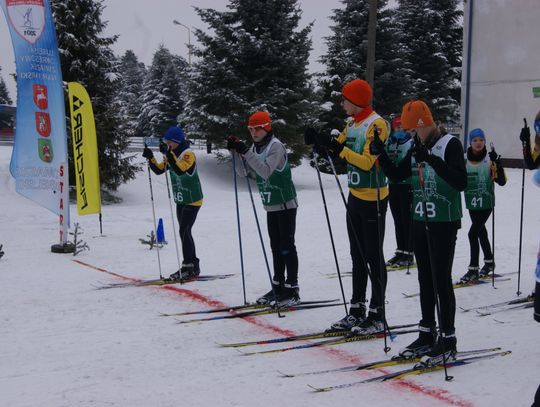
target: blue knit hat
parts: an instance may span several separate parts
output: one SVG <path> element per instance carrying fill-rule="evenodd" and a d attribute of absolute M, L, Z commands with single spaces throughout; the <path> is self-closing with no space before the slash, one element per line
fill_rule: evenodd
<path fill-rule="evenodd" d="M 163 137 L 163 141 L 169 140 L 178 144 L 182 144 L 185 140 L 185 135 L 183 129 L 179 127 L 173 126 L 175 127 L 170 127 L 166 132 Z"/>
<path fill-rule="evenodd" d="M 474 129 L 469 133 L 469 144 L 471 143 L 473 139 L 478 137 L 483 139 L 485 142 L 485 135 L 482 129 L 478 128 Z"/>

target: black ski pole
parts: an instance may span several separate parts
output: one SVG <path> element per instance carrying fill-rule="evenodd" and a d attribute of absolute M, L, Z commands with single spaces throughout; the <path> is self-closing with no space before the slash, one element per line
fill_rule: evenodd
<path fill-rule="evenodd" d="M 520 286 L 521 264 L 522 248 L 523 223 L 524 202 L 525 168 L 525 162 L 523 165 L 522 173 L 521 196 L 520 222 L 519 248 L 518 263 L 518 283 L 516 295 L 519 296 L 521 295 Z M 522 141 L 523 149 L 528 148 L 526 142 Z M 524 128 L 528 128 L 527 121 L 524 117 Z"/>
<path fill-rule="evenodd" d="M 376 201 L 377 215 L 377 233 L 379 256 L 379 281 L 380 287 L 382 320 L 383 322 L 385 332 L 384 339 L 384 352 L 387 353 L 392 349 L 388 345 L 387 338 L 390 334 L 390 332 L 386 318 L 385 307 L 385 293 L 386 281 L 383 281 L 383 274 L 385 271 L 385 264 L 383 254 L 382 220 L 380 207 L 381 205 L 379 175 L 379 162 L 376 158 L 375 165 L 375 173 L 377 197 Z M 374 134 L 374 138 L 379 138 L 379 128 L 374 124 L 373 132 Z"/>
<path fill-rule="evenodd" d="M 153 230 L 154 234 L 156 237 L 156 249 L 158 260 L 158 266 L 160 279 L 163 279 L 161 267 L 160 257 L 159 246 L 157 242 L 156 219 L 155 210 L 153 191 L 151 173 L 150 164 L 148 160 L 147 165 L 149 182 L 150 194 L 152 210 L 153 218 Z M 146 143 L 145 146 L 146 148 Z"/>
<path fill-rule="evenodd" d="M 384 352 L 387 353 L 392 349 L 388 345 L 387 338 L 390 334 L 389 326 L 386 319 L 385 304 L 385 290 L 386 282 L 383 281 L 383 274 L 385 270 L 385 264 L 383 254 L 382 220 L 381 218 L 380 201 L 380 186 L 378 177 L 379 175 L 379 163 L 378 159 L 375 161 L 376 173 L 377 205 L 377 234 L 379 254 L 379 281 L 382 306 L 381 310 L 385 333 L 384 338 Z M 374 126 L 374 133 L 378 132 L 377 126 Z"/>
<path fill-rule="evenodd" d="M 439 333 L 441 338 L 441 342 L 443 354 L 443 364 L 446 381 L 451 381 L 454 377 L 448 375 L 447 366 L 446 351 L 444 341 L 442 338 L 442 329 L 441 318 L 440 303 L 438 287 L 434 265 L 435 264 L 431 246 L 430 235 L 427 211 L 427 201 L 422 170 L 424 164 L 419 162 L 418 166 L 419 180 L 421 189 L 422 197 L 421 197 L 424 222 L 429 261 L 431 270 L 436 312 L 439 324 Z"/>
<path fill-rule="evenodd" d="M 267 255 L 262 235 L 258 217 L 254 200 L 250 183 L 246 164 L 243 158 L 242 163 L 244 171 L 246 175 L 246 180 L 249 192 L 251 202 L 260 240 L 266 267 L 271 285 L 271 289 L 273 294 L 278 317 L 281 318 L 286 317 L 280 313 L 277 295 L 273 283 L 270 269 Z"/>
<path fill-rule="evenodd" d="M 414 252 L 412 248 L 413 246 L 413 218 L 414 220 L 413 211 L 412 192 L 412 188 L 410 185 L 409 192 L 409 196 L 410 200 L 409 211 L 410 216 L 409 227 L 408 248 L 409 251 L 407 256 L 414 256 Z M 407 270 L 405 274 L 410 275 L 410 265 L 409 257 L 407 263 Z"/>
<path fill-rule="evenodd" d="M 493 263 L 492 278 L 492 287 L 495 289 L 495 255 L 495 195 L 493 200 L 492 219 L 492 259 Z M 495 151 L 494 145 L 491 141 L 490 145 L 492 153 L 493 152 Z M 494 168 L 496 172 L 496 165 L 494 161 L 492 164 L 495 168 Z M 495 185 L 493 185 L 493 193 L 495 193 Z"/>
<path fill-rule="evenodd" d="M 318 165 L 318 154 L 316 151 L 315 146 L 313 149 L 313 158 L 314 166 L 316 170 L 321 193 L 322 197 L 325 214 L 331 242 L 332 249 L 339 281 L 340 288 L 342 295 L 343 300 L 343 304 L 345 308 L 346 315 L 350 315 L 347 306 L 341 274 L 334 241 L 332 229 L 327 206 L 326 201 L 324 190 L 321 177 L 320 172 Z"/>
<path fill-rule="evenodd" d="M 240 260 L 242 279 L 242 283 L 244 304 L 247 304 L 246 296 L 244 267 L 243 252 L 242 237 L 241 233 L 240 216 L 239 208 L 238 193 L 237 178 L 236 169 L 236 165 L 235 152 L 231 152 L 232 158 L 233 173 L 235 196 L 236 213 L 237 219 L 237 226 L 239 245 Z"/>

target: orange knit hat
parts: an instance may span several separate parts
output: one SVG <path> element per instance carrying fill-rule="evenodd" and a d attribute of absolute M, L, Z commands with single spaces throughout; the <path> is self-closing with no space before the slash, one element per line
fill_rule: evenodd
<path fill-rule="evenodd" d="M 363 108 L 369 106 L 372 96 L 372 89 L 370 85 L 364 80 L 356 79 L 345 84 L 342 89 L 342 96 L 344 97 L 355 105 Z"/>
<path fill-rule="evenodd" d="M 250 116 L 248 120 L 248 127 L 262 127 L 265 131 L 269 132 L 272 130 L 271 119 L 269 113 L 265 111 L 257 111 Z"/>
<path fill-rule="evenodd" d="M 434 121 L 430 110 L 426 103 L 420 100 L 411 100 L 404 105 L 402 111 L 401 117 L 402 123 L 402 127 L 407 130 L 415 128 L 420 128 L 429 126 L 434 125 Z"/>

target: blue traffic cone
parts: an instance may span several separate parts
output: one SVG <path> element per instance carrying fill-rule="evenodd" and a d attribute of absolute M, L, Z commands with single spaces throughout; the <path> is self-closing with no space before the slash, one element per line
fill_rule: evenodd
<path fill-rule="evenodd" d="M 166 240 L 165 239 L 163 222 L 162 218 L 159 218 L 157 229 L 157 243 L 166 244 Z"/>

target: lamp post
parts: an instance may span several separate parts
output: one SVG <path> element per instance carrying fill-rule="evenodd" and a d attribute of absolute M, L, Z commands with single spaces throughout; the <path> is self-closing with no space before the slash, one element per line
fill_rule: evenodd
<path fill-rule="evenodd" d="M 181 26 L 187 29 L 188 33 L 188 64 L 191 65 L 191 29 L 187 26 L 180 22 L 176 20 L 173 20 L 173 24 Z"/>

